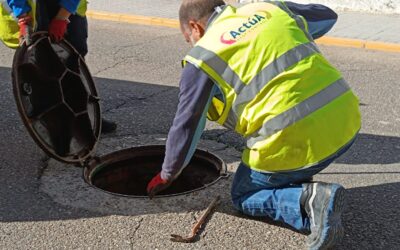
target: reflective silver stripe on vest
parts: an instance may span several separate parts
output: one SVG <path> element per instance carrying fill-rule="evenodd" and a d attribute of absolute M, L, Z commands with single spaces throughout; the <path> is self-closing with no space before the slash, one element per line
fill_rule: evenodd
<path fill-rule="evenodd" d="M 14 14 L 10 6 L 8 5 L 7 0 L 0 0 L 0 5 L 2 5 L 7 12 L 11 15 L 14 20 L 18 21 L 18 18 L 14 16 Z M 33 0 L 32 3 L 36 5 L 37 1 L 38 0 Z"/>
<path fill-rule="evenodd" d="M 12 15 L 12 11 L 8 4 L 6 0 L 0 0 L 0 5 L 2 5 L 7 12 L 11 15 Z"/>
<path fill-rule="evenodd" d="M 350 89 L 348 85 L 344 79 L 339 79 L 339 80 L 331 84 L 327 87 L 316 94 L 312 96 L 295 106 L 273 118 L 264 123 L 260 130 L 256 132 L 250 136 L 247 142 L 247 148 L 253 148 L 254 144 L 267 138 L 279 131 L 284 129 L 306 117 L 317 110 L 328 104 L 340 96 L 345 93 Z"/>
<path fill-rule="evenodd" d="M 206 26 L 206 31 L 211 27 L 216 19 L 219 18 L 219 17 L 225 10 L 228 6 L 229 5 L 225 5 L 223 6 L 218 6 L 214 8 L 214 12 L 213 13 L 209 19 Z"/>
<path fill-rule="evenodd" d="M 258 93 L 272 80 L 277 76 L 286 71 L 290 67 L 298 63 L 308 57 L 319 52 L 315 44 L 313 43 L 305 43 L 297 46 L 286 52 L 273 61 L 269 64 L 263 69 L 252 79 L 248 85 L 244 87 L 236 99 L 234 106 L 240 105 L 240 104 L 248 102 L 255 98 Z"/>
<path fill-rule="evenodd" d="M 229 112 L 229 113 L 223 125 L 227 128 L 234 130 L 235 130 L 238 119 L 237 115 L 233 112 L 232 113 L 232 108 Z"/>
<path fill-rule="evenodd" d="M 202 47 L 198 46 L 194 47 L 189 53 L 189 55 L 196 59 L 203 61 L 228 83 L 234 90 L 237 95 L 237 97 L 233 104 L 227 119 L 224 124 L 226 126 L 230 128 L 235 128 L 238 120 L 236 115 L 239 111 L 240 106 L 247 103 L 255 98 L 258 93 L 273 79 L 280 74 L 293 65 L 314 54 L 319 53 L 317 46 L 312 42 L 308 43 L 302 44 L 295 47 L 285 53 L 269 64 L 254 77 L 247 86 L 239 77 L 229 66 L 226 62 L 225 62 L 213 52 Z"/>
<path fill-rule="evenodd" d="M 236 125 L 237 121 L 237 115 L 235 114 L 240 114 L 242 112 L 241 107 L 245 106 L 249 102 L 255 98 L 259 93 L 269 82 L 282 73 L 290 67 L 310 56 L 314 54 L 319 53 L 319 51 L 314 43 L 312 42 L 306 44 L 302 44 L 293 48 L 282 55 L 268 65 L 259 73 L 254 77 L 251 81 L 239 94 L 235 100 L 233 104 L 227 119 L 232 123 Z"/>
<path fill-rule="evenodd" d="M 273 2 L 273 4 L 275 4 L 281 9 L 286 12 L 289 16 L 295 20 L 300 29 L 302 29 L 302 30 L 309 40 L 309 41 L 313 41 L 314 40 L 310 34 L 307 30 L 303 19 L 298 15 L 297 15 L 290 10 L 286 5 L 285 3 L 281 1 Z"/>
<path fill-rule="evenodd" d="M 245 85 L 238 75 L 230 68 L 228 64 L 224 61 L 215 53 L 200 46 L 196 46 L 189 52 L 189 56 L 191 56 L 198 60 L 202 60 L 210 67 L 232 87 L 237 94 Z"/>

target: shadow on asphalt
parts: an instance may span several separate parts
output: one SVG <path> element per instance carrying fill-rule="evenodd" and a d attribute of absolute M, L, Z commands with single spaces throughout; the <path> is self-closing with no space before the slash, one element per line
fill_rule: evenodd
<path fill-rule="evenodd" d="M 386 136 L 379 135 L 365 134 L 361 133 L 358 136 L 353 146 L 341 157 L 336 160 L 337 163 L 350 164 L 354 165 L 367 164 L 389 164 L 400 163 L 400 137 Z"/>
<path fill-rule="evenodd" d="M 29 163 L 30 159 L 20 160 L 25 163 L 15 162 L 15 154 L 12 150 L 17 150 L 22 143 L 34 146 L 27 134 L 17 130 L 19 141 L 5 133 L 1 132 L 0 137 L 2 144 L 7 146 L 11 151 L 4 152 L 2 156 L 3 165 L 0 169 L 0 175 L 9 180 L 0 183 L 0 210 L 0 222 L 68 220 L 83 218 L 102 217 L 103 215 L 96 213 L 83 211 L 75 208 L 63 207 L 51 201 L 49 197 L 38 192 L 38 170 L 23 164 Z M 346 236 L 340 248 L 353 249 L 393 249 L 400 246 L 399 238 L 400 232 L 399 222 L 400 214 L 400 183 L 389 183 L 380 185 L 347 189 L 347 205 L 344 217 L 344 222 L 346 229 Z M 137 105 L 141 115 L 145 115 L 149 111 L 140 107 L 143 100 L 149 100 L 157 93 L 161 93 L 170 90 L 174 90 L 169 100 L 163 100 L 173 104 L 169 105 L 161 105 L 156 102 L 152 102 L 157 112 L 147 115 L 146 120 L 150 121 L 163 113 L 173 118 L 177 101 L 177 88 L 159 85 L 98 78 L 95 81 L 100 83 L 100 93 L 104 98 L 106 110 L 117 110 L 124 106 Z M 391 164 L 400 162 L 400 156 L 399 152 L 400 138 L 396 137 L 366 134 L 360 134 L 354 145 L 344 156 L 337 160 L 338 163 L 357 165 L 366 164 Z M 219 212 L 226 213 L 236 216 L 241 216 L 231 208 L 228 201 L 218 208 Z M 32 156 L 32 151 L 26 147 L 22 147 L 18 153 L 19 157 Z M 9 76 L 10 68 L 0 68 L 0 77 Z M 211 140 L 216 130 L 206 131 L 206 137 Z M 10 84 L 6 84 L 7 80 L 1 79 L 1 88 L 10 88 Z M 18 168 L 20 176 L 12 175 L 13 169 Z M 5 125 L 8 121 L 0 125 L 1 131 L 9 129 Z M 1 100 L 6 99 L 10 104 L 10 96 L 2 96 Z M 15 107 L 2 108 L 11 110 L 10 112 L 16 112 Z M 126 117 L 139 120 L 144 117 Z M 130 125 L 128 129 L 136 129 Z M 140 126 L 150 126 L 145 123 Z M 132 113 L 122 114 L 127 116 Z M 12 94 L 8 90 L 6 94 Z M 10 189 L 14 192 L 5 191 Z"/>
<path fill-rule="evenodd" d="M 400 245 L 400 229 L 399 225 L 400 217 L 400 183 L 390 183 L 380 185 L 354 188 L 348 189 L 346 195 L 346 199 L 347 203 L 345 209 L 343 220 L 345 228 L 345 237 L 342 243 L 338 249 L 399 249 Z"/>

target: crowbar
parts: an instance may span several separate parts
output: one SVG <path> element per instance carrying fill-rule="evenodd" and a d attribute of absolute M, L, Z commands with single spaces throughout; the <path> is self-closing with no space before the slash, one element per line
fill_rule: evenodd
<path fill-rule="evenodd" d="M 210 204 L 201 216 L 193 227 L 190 235 L 186 237 L 183 237 L 179 235 L 173 234 L 171 234 L 171 239 L 169 240 L 176 242 L 190 243 L 194 242 L 195 239 L 200 229 L 205 222 L 207 218 L 215 208 L 221 196 L 217 196 Z"/>

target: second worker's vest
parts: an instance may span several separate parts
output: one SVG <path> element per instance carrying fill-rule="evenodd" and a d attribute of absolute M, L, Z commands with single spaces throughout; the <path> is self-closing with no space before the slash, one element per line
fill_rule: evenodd
<path fill-rule="evenodd" d="M 8 4 L 6 0 L 0 0 L 0 40 L 7 46 L 14 49 L 19 46 L 19 32 L 18 21 L 16 17 L 12 13 L 12 11 Z M 36 14 L 37 0 L 28 0 L 30 7 L 31 5 L 31 10 L 29 14 L 33 19 L 33 28 L 35 31 L 36 25 Z M 87 0 L 81 0 L 77 9 L 76 14 L 82 16 L 86 16 L 87 4 Z"/>
<path fill-rule="evenodd" d="M 361 126 L 358 100 L 340 74 L 321 54 L 307 30 L 307 24 L 303 18 L 295 15 L 282 2 L 268 3 L 249 4 L 237 9 L 227 5 L 209 25 L 205 34 L 184 59 L 184 63 L 189 62 L 204 71 L 214 82 L 223 94 L 223 98 L 214 97 L 208 112 L 208 118 L 236 131 L 247 139 L 247 148 L 243 151 L 242 161 L 252 169 L 262 172 L 291 171 L 315 165 L 337 152 L 354 138 Z"/>

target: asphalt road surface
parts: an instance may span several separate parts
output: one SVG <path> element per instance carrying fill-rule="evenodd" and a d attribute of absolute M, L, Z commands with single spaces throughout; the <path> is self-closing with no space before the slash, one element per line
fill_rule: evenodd
<path fill-rule="evenodd" d="M 192 245 L 169 242 L 169 233 L 188 233 L 195 216 L 207 205 L 208 200 L 202 200 L 199 206 L 172 208 L 175 204 L 166 202 L 154 209 L 151 202 L 125 201 L 122 197 L 114 202 L 130 204 L 131 209 L 124 212 L 123 208 L 109 209 L 114 204 L 90 203 L 85 201 L 93 198 L 83 197 L 81 191 L 67 188 L 75 183 L 66 181 L 43 183 L 49 179 L 64 176 L 66 172 L 49 167 L 48 159 L 28 135 L 16 110 L 10 80 L 10 75 L 13 52 L 0 45 L 0 113 L 2 117 L 0 124 L 0 249 L 57 249 L 88 248 L 101 249 L 109 248 L 124 249 L 223 249 L 300 249 L 304 247 L 305 236 L 284 227 L 242 216 L 234 211 L 229 204 L 229 183 L 218 191 L 226 198 L 216 211 L 199 240 Z M 317 180 L 342 183 L 347 189 L 347 206 L 343 217 L 346 230 L 345 237 L 337 249 L 400 249 L 400 243 L 400 127 L 400 54 L 334 47 L 322 47 L 323 52 L 333 65 L 340 69 L 360 99 L 363 124 L 359 137 L 349 152 L 316 177 Z M 177 103 L 180 61 L 189 48 L 177 30 L 159 27 L 130 25 L 90 20 L 89 54 L 87 61 L 101 93 L 104 117 L 118 122 L 118 132 L 101 138 L 115 149 L 123 146 L 127 138 L 136 138 L 132 144 L 144 144 L 148 138 L 165 137 L 172 121 Z M 203 143 L 208 143 L 232 154 L 227 163 L 233 166 L 238 162 L 243 141 L 236 135 L 210 123 L 203 137 Z M 196 194 L 187 197 L 196 201 Z M 204 199 L 204 195 L 198 195 L 198 199 Z M 83 182 L 78 175 L 77 182 Z M 73 171 L 81 171 L 72 166 Z"/>

